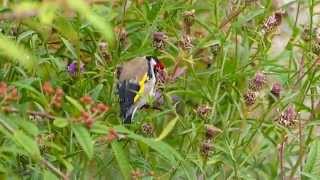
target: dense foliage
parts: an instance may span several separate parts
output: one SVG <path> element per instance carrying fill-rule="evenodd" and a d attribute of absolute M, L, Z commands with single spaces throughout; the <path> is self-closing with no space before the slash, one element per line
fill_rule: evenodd
<path fill-rule="evenodd" d="M 317 27 L 317 8 L 320 0 L 296 0 L 285 3 L 269 0 L 245 0 L 241 1 L 211 0 L 86 0 L 33 0 L 1 0 L 0 12 L 0 179 L 7 179 L 295 179 L 320 179 L 320 155 L 319 126 L 320 118 L 320 59 L 320 31 Z M 149 101 L 150 106 L 139 111 L 132 124 L 123 124 L 119 114 L 119 105 L 115 86 L 117 65 L 132 58 L 146 55 L 156 55 L 165 65 L 166 77 L 157 85 L 157 96 Z M 306 21 L 299 20 L 301 16 L 306 16 Z"/>

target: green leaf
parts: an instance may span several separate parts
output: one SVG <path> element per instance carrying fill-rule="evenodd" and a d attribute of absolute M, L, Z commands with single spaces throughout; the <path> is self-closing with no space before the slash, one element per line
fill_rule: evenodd
<path fill-rule="evenodd" d="M 97 134 L 101 134 L 105 135 L 108 131 L 108 127 L 104 124 L 99 121 L 97 121 L 97 123 L 96 121 L 90 129 L 90 132 Z"/>
<path fill-rule="evenodd" d="M 89 93 L 93 99 L 97 100 L 100 94 L 102 89 L 103 89 L 103 84 L 98 84 L 95 88 L 90 91 Z"/>
<path fill-rule="evenodd" d="M 79 112 L 84 111 L 84 109 L 80 103 L 76 100 L 69 96 L 66 96 L 66 98 L 73 106 L 77 108 L 77 110 L 81 111 Z"/>
<path fill-rule="evenodd" d="M 131 179 L 130 176 L 132 169 L 132 168 L 129 161 L 127 156 L 123 149 L 123 146 L 122 148 L 119 142 L 113 141 L 111 144 L 113 152 L 114 155 L 117 161 L 118 165 L 119 166 L 121 171 L 124 178 L 124 179 L 129 180 Z"/>
<path fill-rule="evenodd" d="M 23 81 L 21 82 L 17 82 L 11 83 L 14 85 L 19 88 L 24 89 L 25 89 L 33 94 L 34 94 L 34 99 L 38 100 L 39 103 L 44 106 L 48 105 L 48 101 L 46 100 L 45 96 L 36 89 L 29 84 Z"/>
<path fill-rule="evenodd" d="M 59 117 L 57 117 L 53 122 L 54 126 L 61 128 L 62 128 L 66 127 L 69 123 L 67 119 Z"/>
<path fill-rule="evenodd" d="M 92 159 L 94 150 L 93 143 L 93 142 L 90 136 L 89 132 L 86 128 L 81 125 L 74 125 L 73 127 L 72 125 L 72 130 L 75 135 L 77 140 L 84 151 L 89 159 Z"/>
<path fill-rule="evenodd" d="M 311 175 L 318 176 L 319 178 L 320 174 L 320 170 L 319 172 L 320 166 L 320 140 L 316 140 L 311 144 L 310 149 L 309 154 L 308 154 L 306 163 L 304 167 L 304 172 L 305 172 Z"/>
<path fill-rule="evenodd" d="M 28 136 L 22 131 L 15 131 L 13 135 L 13 138 L 16 143 L 21 146 L 22 146 L 25 151 L 29 154 L 30 154 L 33 159 L 38 160 L 42 157 L 40 157 L 40 152 L 37 144 L 35 140 L 35 139 L 32 138 Z"/>
<path fill-rule="evenodd" d="M 149 147 L 157 152 L 165 158 L 173 165 L 174 165 L 177 163 L 177 159 L 178 160 L 182 161 L 183 159 L 179 153 L 176 150 L 166 143 L 162 141 L 155 141 L 155 140 L 150 138 L 146 138 L 142 136 L 136 134 L 130 131 L 124 127 L 122 126 L 117 126 L 113 128 L 118 131 L 118 132 L 127 134 L 127 137 L 135 140 L 140 141 L 148 145 Z"/>
<path fill-rule="evenodd" d="M 70 7 L 77 11 L 89 21 L 104 37 L 107 40 L 110 47 L 113 47 L 115 38 L 114 35 L 112 27 L 110 23 L 106 23 L 104 19 L 96 14 L 90 10 L 89 6 L 82 0 L 68 0 Z"/>
<path fill-rule="evenodd" d="M 1 54 L 3 54 L 9 57 L 10 57 L 11 60 L 20 64 L 28 70 L 31 71 L 36 67 L 36 58 L 30 53 L 25 49 L 11 40 L 4 36 L 5 35 L 0 34 L 0 46 Z"/>
<path fill-rule="evenodd" d="M 18 36 L 17 41 L 18 43 L 29 36 L 30 36 L 36 32 L 32 30 L 28 30 L 30 31 L 26 31 L 22 33 Z"/>
<path fill-rule="evenodd" d="M 44 169 L 43 175 L 43 179 L 48 180 L 59 180 L 59 179 L 56 175 L 49 171 L 45 170 Z"/>
<path fill-rule="evenodd" d="M 78 56 L 74 48 L 71 43 L 67 40 L 65 38 L 61 37 L 62 40 L 64 44 L 70 53 L 72 54 L 73 58 L 78 59 Z"/>
<path fill-rule="evenodd" d="M 179 118 L 178 117 L 177 115 L 173 120 L 170 121 L 167 125 L 162 131 L 158 138 L 157 137 L 156 141 L 159 141 L 165 138 L 173 129 Z"/>
<path fill-rule="evenodd" d="M 39 134 L 39 130 L 37 126 L 33 123 L 29 121 L 21 119 L 17 119 L 17 124 L 26 132 L 31 135 L 35 137 L 36 136 Z"/>
<path fill-rule="evenodd" d="M 72 42 L 74 43 L 74 42 L 78 41 L 79 37 L 77 32 L 72 25 L 65 17 L 61 16 L 60 16 L 56 18 L 54 22 L 54 26 L 60 33 L 63 37 L 68 39 Z"/>

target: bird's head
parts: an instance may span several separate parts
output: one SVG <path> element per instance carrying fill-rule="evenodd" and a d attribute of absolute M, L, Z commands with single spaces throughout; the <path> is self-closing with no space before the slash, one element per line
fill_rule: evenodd
<path fill-rule="evenodd" d="M 150 60 L 150 63 L 154 69 L 154 71 L 159 79 L 161 81 L 162 81 L 161 78 L 162 80 L 165 76 L 164 71 L 164 64 L 155 56 L 147 56 L 146 58 L 149 62 Z"/>

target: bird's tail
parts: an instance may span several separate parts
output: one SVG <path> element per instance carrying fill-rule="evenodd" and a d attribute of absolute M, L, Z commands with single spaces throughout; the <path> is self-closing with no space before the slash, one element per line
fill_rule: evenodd
<path fill-rule="evenodd" d="M 123 119 L 124 123 L 131 123 L 132 118 L 133 114 L 132 107 L 134 103 L 134 98 L 139 89 L 140 88 L 138 84 L 126 81 L 125 81 L 118 83 L 117 87 L 118 91 L 120 106 L 120 114 Z"/>

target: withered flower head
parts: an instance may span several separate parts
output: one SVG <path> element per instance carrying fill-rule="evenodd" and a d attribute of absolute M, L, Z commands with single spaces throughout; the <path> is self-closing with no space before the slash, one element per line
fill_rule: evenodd
<path fill-rule="evenodd" d="M 222 132 L 221 130 L 212 125 L 208 124 L 206 125 L 205 126 L 205 132 L 206 138 L 210 140 L 215 137 L 218 133 Z"/>
<path fill-rule="evenodd" d="M 183 15 L 184 18 L 183 19 L 185 25 L 188 26 L 192 26 L 194 22 L 195 18 L 195 10 L 193 9 L 194 10 L 186 11 L 184 12 Z"/>
<path fill-rule="evenodd" d="M 161 50 L 165 48 L 167 37 L 164 32 L 154 32 L 153 35 L 153 46 L 157 49 Z"/>
<path fill-rule="evenodd" d="M 205 141 L 203 142 L 202 143 L 200 149 L 201 154 L 206 157 L 209 155 L 213 148 L 213 146 L 209 141 Z"/>
<path fill-rule="evenodd" d="M 254 104 L 255 104 L 257 96 L 256 93 L 257 92 L 251 91 L 250 90 L 246 92 L 243 97 L 244 97 L 245 104 L 248 106 L 250 106 Z"/>
<path fill-rule="evenodd" d="M 182 39 L 180 41 L 180 45 L 182 49 L 186 50 L 190 50 L 193 46 L 191 36 L 187 35 L 188 34 L 183 34 Z"/>
<path fill-rule="evenodd" d="M 210 46 L 210 52 L 211 52 L 213 56 L 217 56 L 219 51 L 220 51 L 221 46 L 219 46 L 221 45 L 217 43 Z"/>
<path fill-rule="evenodd" d="M 144 123 L 141 127 L 141 131 L 146 135 L 151 136 L 153 134 L 154 130 L 154 128 L 152 124 L 148 123 Z"/>
<path fill-rule="evenodd" d="M 254 77 L 254 78 L 250 80 L 249 85 L 249 89 L 255 91 L 259 91 L 263 88 L 267 81 L 267 79 L 264 73 L 258 72 L 257 72 Z"/>
<path fill-rule="evenodd" d="M 297 115 L 297 113 L 294 108 L 295 107 L 290 106 L 282 112 L 278 120 L 279 124 L 280 124 L 286 127 L 289 127 L 295 124 Z"/>
<path fill-rule="evenodd" d="M 264 22 L 263 27 L 263 31 L 264 33 L 268 33 L 275 29 L 275 28 L 281 24 L 283 15 L 285 14 L 285 12 L 280 10 L 281 11 L 277 11 L 267 18 L 268 19 Z"/>
<path fill-rule="evenodd" d="M 99 50 L 102 51 L 107 51 L 108 49 L 108 43 L 103 41 L 99 43 Z"/>
<path fill-rule="evenodd" d="M 208 117 L 212 111 L 212 108 L 207 105 L 202 105 L 198 106 L 198 107 L 196 111 L 199 116 L 203 118 L 208 118 Z"/>
<path fill-rule="evenodd" d="M 117 35 L 118 39 L 121 44 L 122 45 L 126 45 L 128 41 L 128 34 L 125 28 L 121 26 L 120 26 L 116 28 L 115 31 Z"/>

